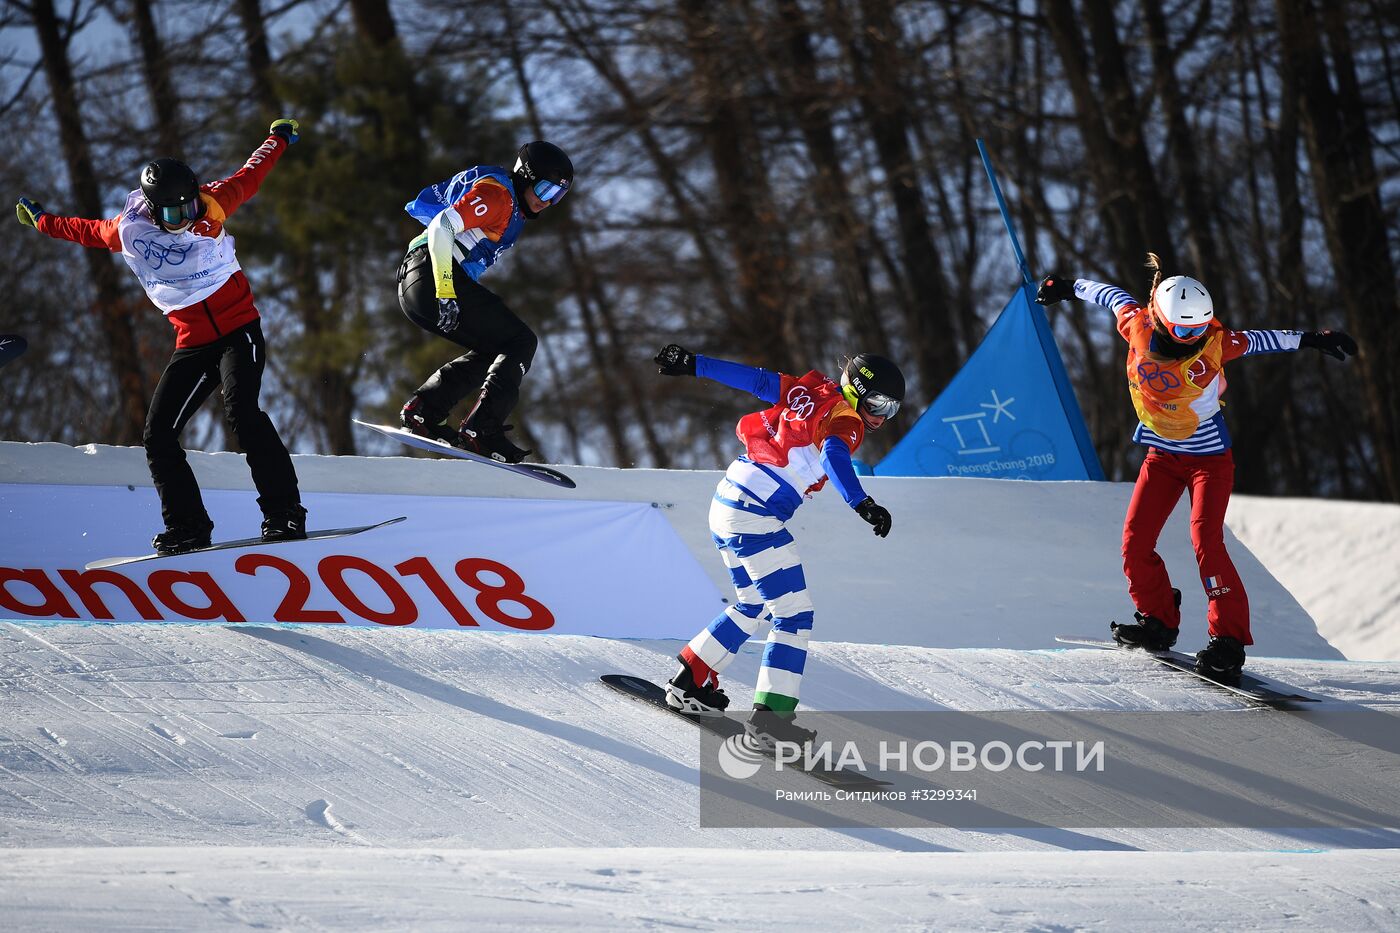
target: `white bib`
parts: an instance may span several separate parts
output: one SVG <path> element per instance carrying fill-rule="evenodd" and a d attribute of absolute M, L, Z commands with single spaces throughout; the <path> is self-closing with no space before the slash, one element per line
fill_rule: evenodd
<path fill-rule="evenodd" d="M 123 257 L 138 279 L 152 302 L 166 314 L 198 303 L 216 292 L 240 267 L 235 255 L 233 238 L 226 234 L 221 223 L 213 236 L 192 232 L 204 222 L 199 220 L 191 228 L 176 234 L 163 230 L 146 213 L 142 193 L 139 189 L 130 193 L 118 225 Z"/>

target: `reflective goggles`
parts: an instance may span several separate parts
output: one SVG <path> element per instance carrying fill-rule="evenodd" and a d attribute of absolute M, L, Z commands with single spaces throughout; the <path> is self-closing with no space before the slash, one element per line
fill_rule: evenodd
<path fill-rule="evenodd" d="M 881 393 L 870 392 L 861 399 L 862 406 L 873 416 L 887 418 L 893 417 L 898 411 L 901 405 L 900 401 Z"/>
<path fill-rule="evenodd" d="M 181 205 L 167 206 L 151 205 L 159 220 L 169 226 L 179 226 L 198 219 L 201 206 L 201 201 L 197 198 Z"/>
<path fill-rule="evenodd" d="M 553 204 L 561 200 L 568 190 L 568 181 L 556 182 L 542 179 L 534 183 L 533 190 L 536 197 L 543 201 Z"/>
<path fill-rule="evenodd" d="M 1169 330 L 1171 334 L 1179 340 L 1189 341 L 1197 338 L 1207 331 L 1209 324 L 1204 324 L 1197 326 L 1178 325 L 1169 325 Z"/>

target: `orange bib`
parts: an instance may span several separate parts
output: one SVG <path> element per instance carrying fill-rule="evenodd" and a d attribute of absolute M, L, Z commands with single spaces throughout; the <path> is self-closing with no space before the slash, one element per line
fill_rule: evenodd
<path fill-rule="evenodd" d="M 1224 327 L 1212 320 L 1210 333 L 1201 350 L 1192 356 L 1178 360 L 1166 359 L 1150 353 L 1150 342 L 1153 334 L 1148 315 L 1142 315 L 1134 324 L 1130 337 L 1126 371 L 1134 407 L 1141 423 L 1164 439 L 1181 440 L 1190 437 L 1203 421 L 1213 417 L 1220 409 L 1219 397 L 1224 390 L 1222 360 Z"/>

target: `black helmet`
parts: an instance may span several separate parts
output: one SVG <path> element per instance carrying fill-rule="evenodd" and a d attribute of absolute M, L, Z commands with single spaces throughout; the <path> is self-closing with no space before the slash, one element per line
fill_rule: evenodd
<path fill-rule="evenodd" d="M 561 200 L 570 188 L 574 174 L 572 162 L 559 147 L 544 141 L 534 141 L 521 146 L 511 174 L 519 205 L 527 217 L 536 217 L 537 213 L 530 210 L 524 196 L 525 191 L 532 190 L 540 200 L 553 204 Z"/>
<path fill-rule="evenodd" d="M 860 353 L 850 360 L 843 369 L 841 379 L 843 395 L 851 405 L 859 411 L 863 406 L 865 411 L 874 416 L 891 417 L 896 414 L 904 398 L 906 386 L 904 376 L 896 364 L 884 357 L 872 354 Z"/>
<path fill-rule="evenodd" d="M 159 158 L 147 164 L 141 174 L 141 189 L 147 206 L 153 218 L 170 226 L 179 226 L 196 220 L 203 212 L 203 205 L 199 195 L 199 182 L 194 172 L 184 162 L 171 158 Z"/>

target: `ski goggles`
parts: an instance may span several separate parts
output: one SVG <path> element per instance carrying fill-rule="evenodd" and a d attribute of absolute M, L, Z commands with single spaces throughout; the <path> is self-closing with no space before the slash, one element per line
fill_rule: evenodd
<path fill-rule="evenodd" d="M 871 415 L 886 418 L 893 417 L 899 410 L 901 402 L 889 396 L 876 392 L 870 392 L 861 399 L 861 403 Z"/>
<path fill-rule="evenodd" d="M 543 179 L 533 183 L 532 190 L 537 198 L 551 204 L 558 203 L 568 191 L 568 180 L 557 182 Z"/>
<path fill-rule="evenodd" d="M 169 226 L 177 226 L 197 220 L 202 206 L 200 199 L 196 198 L 180 205 L 164 206 L 151 205 L 152 211 L 161 222 Z"/>
<path fill-rule="evenodd" d="M 1169 330 L 1171 334 L 1179 340 L 1189 341 L 1197 338 L 1207 331 L 1209 324 L 1204 324 L 1196 326 L 1177 325 L 1169 325 Z"/>

